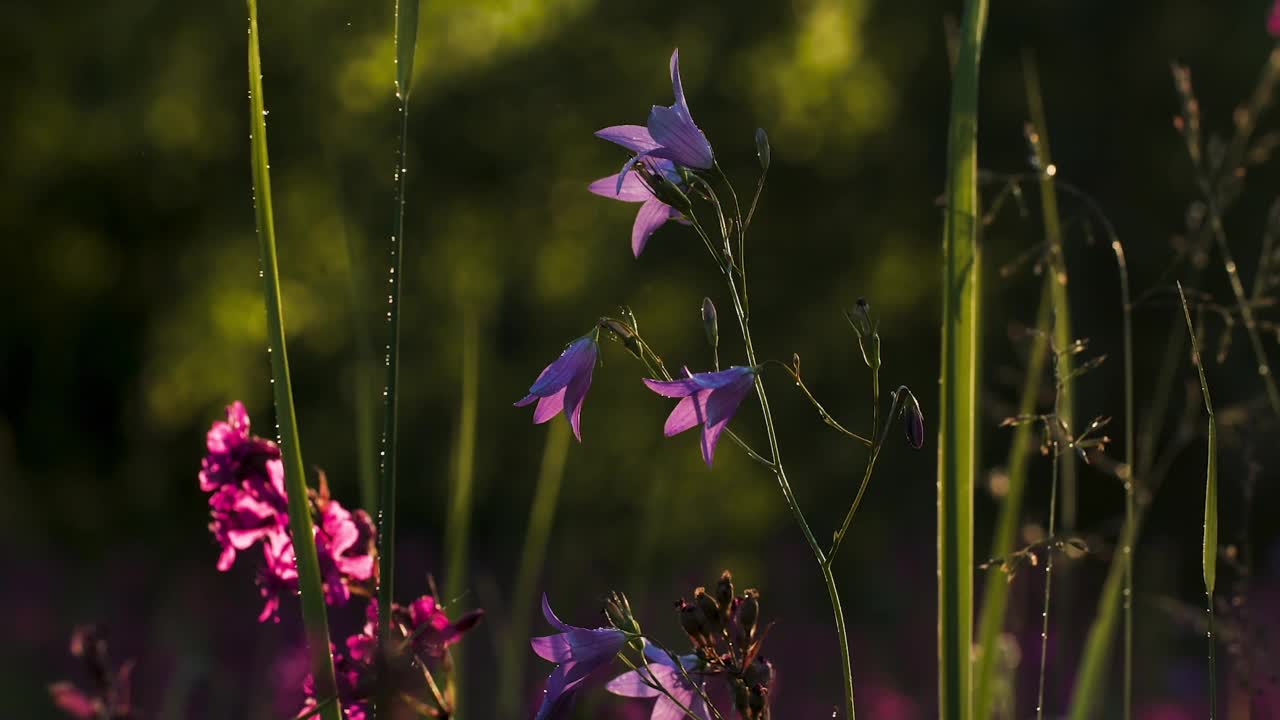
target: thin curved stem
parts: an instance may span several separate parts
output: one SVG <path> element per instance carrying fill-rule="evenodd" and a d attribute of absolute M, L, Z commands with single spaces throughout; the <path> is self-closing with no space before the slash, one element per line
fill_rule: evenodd
<path fill-rule="evenodd" d="M 832 562 L 846 535 L 868 487 L 880 452 L 886 439 L 891 425 L 886 423 L 875 443 L 872 447 L 860 486 L 854 500 L 849 509 L 839 530 L 835 533 L 832 545 L 827 554 L 828 563 Z M 890 410 L 886 417 L 892 418 L 897 411 L 902 393 L 905 385 L 894 392 Z"/>
<path fill-rule="evenodd" d="M 817 410 L 824 423 L 842 433 L 868 446 L 872 446 L 872 441 L 843 427 L 821 404 L 805 384 L 798 373 L 790 366 L 776 360 L 766 360 L 764 365 L 774 365 L 787 371 L 794 381 L 797 387 L 800 388 L 810 402 Z"/>

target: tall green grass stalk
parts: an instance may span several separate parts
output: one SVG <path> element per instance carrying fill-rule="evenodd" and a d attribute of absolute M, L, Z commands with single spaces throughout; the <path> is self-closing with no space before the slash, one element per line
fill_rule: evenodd
<path fill-rule="evenodd" d="M 468 550 L 471 518 L 477 430 L 479 370 L 479 335 L 475 310 L 469 308 L 463 311 L 463 336 L 461 346 L 461 392 L 459 418 L 453 461 L 454 476 L 450 494 L 450 501 L 445 533 L 446 573 L 444 602 L 451 602 L 462 595 L 466 588 Z M 459 674 L 462 655 L 459 647 L 452 650 L 454 671 L 451 680 L 459 690 L 455 706 L 461 705 Z"/>
<path fill-rule="evenodd" d="M 249 17 L 248 61 L 251 149 L 257 232 L 260 241 L 261 273 L 263 279 L 278 439 L 284 465 L 290 530 L 294 545 L 303 618 L 317 699 L 335 698 L 337 693 L 324 598 L 312 523 L 289 370 L 279 277 L 271 191 L 256 0 L 246 0 Z M 336 700 L 321 712 L 324 720 L 341 720 L 341 708 Z"/>
<path fill-rule="evenodd" d="M 974 717 L 983 720 L 991 717 L 995 704 L 997 659 L 997 648 L 1007 609 L 1010 584 L 1004 573 L 993 571 L 986 578 L 979 624 L 978 643 L 982 650 L 977 662 L 974 684 Z M 1032 452 L 1035 445 L 1035 426 L 1031 422 L 1015 425 L 1006 465 L 1008 487 L 998 518 L 989 557 L 998 558 L 1006 556 L 1011 552 L 1021 523 L 1023 500 Z M 1036 332 L 1032 334 L 1018 414 L 1027 417 L 1035 413 L 1048 352 L 1053 320 L 1052 277 L 1046 274 L 1036 322 Z"/>
<path fill-rule="evenodd" d="M 1217 693 L 1216 686 L 1215 639 L 1213 635 L 1214 606 L 1213 597 L 1215 588 L 1218 539 L 1217 478 L 1217 444 L 1215 415 L 1191 316 L 1182 287 L 1179 283 L 1178 290 L 1192 350 L 1192 358 L 1197 369 L 1208 420 L 1207 444 L 1206 489 L 1205 495 L 1202 557 L 1203 579 L 1207 597 L 1209 688 L 1209 720 L 1215 720 Z"/>
<path fill-rule="evenodd" d="M 971 713 L 971 651 L 973 616 L 973 497 L 976 471 L 978 338 L 980 245 L 977 173 L 978 87 L 980 58 L 987 17 L 987 0 L 967 0 L 953 77 L 948 150 L 947 195 L 943 244 L 943 300 L 939 427 L 938 502 L 938 559 L 939 709 L 943 720 L 967 720 Z"/>
<path fill-rule="evenodd" d="M 395 175 L 395 214 L 393 234 L 391 238 L 388 303 L 388 340 L 385 353 L 386 377 L 384 388 L 384 422 L 380 460 L 378 531 L 379 568 L 377 597 L 379 616 L 377 632 L 380 648 L 379 659 L 385 665 L 386 655 L 392 651 L 391 610 L 394 594 L 396 515 L 396 473 L 398 418 L 398 384 L 401 300 L 403 280 L 404 231 L 408 126 L 408 104 L 413 76 L 414 58 L 417 39 L 419 0 L 397 1 L 395 9 L 396 91 L 401 123 Z M 385 683 L 375 698 L 375 716 L 384 715 L 391 709 L 390 683 Z"/>
<path fill-rule="evenodd" d="M 529 635 L 529 611 L 536 606 L 536 584 L 544 566 L 545 554 L 553 524 L 570 443 L 569 424 L 556 422 L 549 425 L 517 574 L 511 596 L 511 622 L 507 634 L 509 638 L 522 639 Z M 522 642 L 509 641 L 502 645 L 499 702 L 499 717 L 518 717 L 521 710 L 520 699 L 523 687 L 525 660 L 528 654 L 526 645 Z"/>
<path fill-rule="evenodd" d="M 1048 258 L 1048 274 L 1051 284 L 1053 311 L 1056 317 L 1053 327 L 1054 344 L 1061 349 L 1069 347 L 1073 340 L 1068 280 L 1055 176 L 1058 171 L 1052 160 L 1046 116 L 1036 63 L 1030 51 L 1025 51 L 1023 61 L 1024 78 L 1030 119 L 1029 141 L 1035 155 L 1040 187 L 1042 215 Z M 1076 523 L 1078 494 L 1074 453 L 1065 453 L 1061 459 L 1061 513 L 1063 530 L 1074 530 Z M 1066 355 L 1058 358 L 1060 375 L 1063 379 L 1058 415 L 1068 427 L 1074 428 L 1073 419 L 1074 402 L 1073 357 Z"/>

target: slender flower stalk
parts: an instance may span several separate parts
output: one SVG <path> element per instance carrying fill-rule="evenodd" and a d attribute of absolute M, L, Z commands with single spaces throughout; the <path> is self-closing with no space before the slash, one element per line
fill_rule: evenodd
<path fill-rule="evenodd" d="M 977 387 L 980 253 L 977 175 L 978 74 L 987 16 L 987 0 L 967 0 L 953 77 L 948 153 L 947 195 L 944 224 L 943 253 L 941 379 L 939 413 L 938 518 L 938 595 L 939 709 L 942 720 L 967 720 L 971 715 L 971 660 L 973 592 L 973 500 L 976 464 Z"/>
<path fill-rule="evenodd" d="M 336 696 L 336 684 L 321 576 L 309 506 L 289 369 L 280 288 L 271 192 L 256 0 L 247 0 L 249 18 L 248 61 L 252 165 L 258 234 L 261 248 L 261 262 L 279 441 L 284 466 L 290 530 L 293 539 L 303 617 L 316 693 L 322 697 Z M 342 712 L 336 701 L 320 713 L 324 720 L 341 720 Z"/>
<path fill-rule="evenodd" d="M 1047 538 L 1056 538 L 1059 491 L 1061 448 L 1063 429 L 1069 434 L 1072 428 L 1059 413 L 1065 384 L 1062 363 L 1064 356 L 1069 356 L 1068 345 L 1062 346 L 1055 341 L 1052 346 L 1054 375 L 1054 403 L 1050 436 L 1052 455 L 1050 500 Z M 1045 566 L 1044 593 L 1041 624 L 1038 683 L 1036 711 L 1038 720 L 1043 720 L 1045 713 L 1044 703 L 1051 596 L 1055 550 L 1051 544 L 1047 549 L 1048 555 Z"/>

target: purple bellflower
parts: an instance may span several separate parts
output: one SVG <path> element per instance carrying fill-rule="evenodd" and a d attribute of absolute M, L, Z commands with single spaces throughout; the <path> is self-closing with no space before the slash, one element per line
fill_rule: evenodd
<path fill-rule="evenodd" d="M 647 126 L 625 125 L 607 127 L 596 132 L 596 136 L 614 143 L 635 154 L 634 158 L 629 158 L 618 175 L 600 179 L 590 185 L 590 192 L 623 201 L 642 203 L 632 229 L 632 253 L 638 257 L 652 233 L 670 219 L 688 222 L 679 210 L 659 198 L 651 183 L 665 181 L 678 188 L 685 183 L 678 166 L 705 170 L 714 166 L 714 155 L 710 144 L 705 135 L 692 119 L 682 87 L 677 48 L 670 59 L 670 70 L 675 102 L 672 106 L 652 106 Z M 629 171 L 639 168 L 644 179 Z"/>
<path fill-rule="evenodd" d="M 669 160 L 681 166 L 706 170 L 715 166 L 713 150 L 706 136 L 693 120 L 684 94 L 679 69 L 679 56 L 676 48 L 671 57 L 669 65 L 675 103 L 671 106 L 652 105 L 646 126 L 626 125 L 605 128 L 595 133 L 598 137 L 608 140 L 636 153 L 638 158 L 648 156 Z M 634 165 L 630 163 L 623 170 L 623 174 Z"/>
<path fill-rule="evenodd" d="M 672 381 L 644 379 L 645 384 L 653 391 L 665 397 L 681 399 L 669 416 L 664 427 L 665 436 L 670 437 L 699 425 L 703 426 L 701 445 L 703 457 L 709 467 L 712 463 L 719 437 L 754 384 L 756 368 L 743 366 L 735 366 L 722 371 L 692 374 L 685 367 L 686 378 Z"/>
<path fill-rule="evenodd" d="M 592 374 L 598 358 L 599 347 L 593 333 L 577 339 L 569 345 L 558 358 L 544 369 L 530 389 L 529 394 L 513 405 L 521 408 L 537 401 L 533 419 L 534 423 L 539 424 L 546 422 L 561 412 L 565 414 L 577 439 L 581 442 L 580 419 L 582 406 L 592 381 Z"/>
<path fill-rule="evenodd" d="M 622 649 L 628 639 L 627 633 L 615 628 L 586 628 L 571 626 L 561 621 L 551 609 L 545 593 L 542 599 L 543 614 L 547 621 L 560 632 L 554 635 L 531 638 L 531 645 L 536 655 L 548 661 L 558 663 L 557 668 L 549 676 L 543 701 L 534 720 L 553 720 L 566 717 L 572 707 L 575 691 L 601 668 L 607 667 Z"/>
<path fill-rule="evenodd" d="M 685 223 L 689 222 L 681 212 L 658 198 L 638 173 L 629 173 L 623 179 L 621 185 L 617 185 L 617 176 L 610 175 L 590 183 L 589 191 L 600 196 L 632 203 L 641 203 L 633 225 L 631 239 L 633 255 L 638 258 L 653 233 L 670 219 Z M 669 160 L 646 157 L 642 161 L 650 173 L 659 173 L 678 186 L 682 181 L 674 164 Z M 641 132 L 646 132 L 644 128 L 637 126 L 620 126 L 637 128 Z"/>
<path fill-rule="evenodd" d="M 708 720 L 706 705 L 698 689 L 685 678 L 686 673 L 698 664 L 697 656 L 690 654 L 679 658 L 686 672 L 682 673 L 668 654 L 651 645 L 645 645 L 645 655 L 649 661 L 647 665 L 625 673 L 611 680 L 606 686 L 606 690 L 621 697 L 652 699 L 656 697 L 649 720 L 679 720 L 688 716 L 680 706 L 690 709 L 697 718 Z M 665 689 L 678 703 L 653 687 L 655 684 Z"/>

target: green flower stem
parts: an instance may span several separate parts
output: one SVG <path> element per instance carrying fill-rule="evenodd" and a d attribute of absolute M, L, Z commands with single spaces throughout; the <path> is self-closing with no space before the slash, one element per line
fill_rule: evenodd
<path fill-rule="evenodd" d="M 943 296 L 938 473 L 938 549 L 939 707 L 942 720 L 968 720 L 971 714 L 971 653 L 973 614 L 973 497 L 975 480 L 978 407 L 977 391 L 980 252 L 977 177 L 977 146 L 979 65 L 987 15 L 987 0 L 967 0 L 953 77 L 948 148 L 947 199 L 944 220 L 942 292 Z"/>
<path fill-rule="evenodd" d="M 319 567 L 292 391 L 283 318 L 271 192 L 256 0 L 246 0 L 249 17 L 248 62 L 252 162 L 257 230 L 260 242 L 261 262 L 279 442 L 284 467 L 290 529 L 295 553 L 303 618 L 317 697 L 336 698 L 337 693 L 325 604 Z M 341 708 L 336 699 L 319 710 L 324 720 L 341 720 Z"/>

